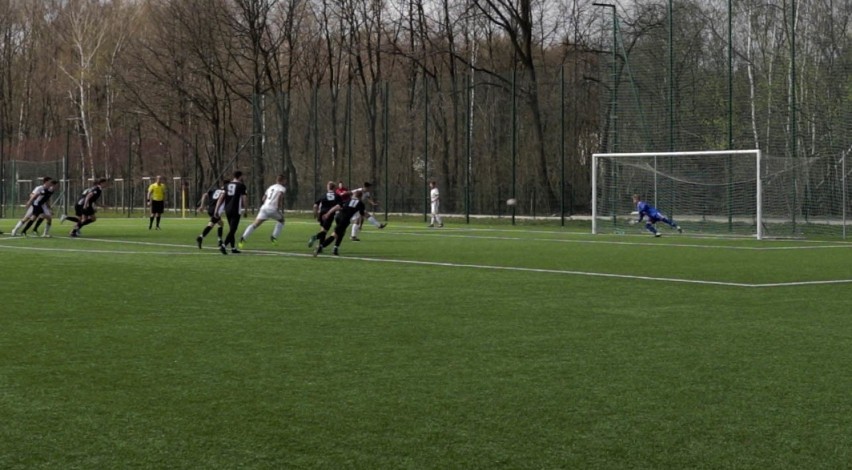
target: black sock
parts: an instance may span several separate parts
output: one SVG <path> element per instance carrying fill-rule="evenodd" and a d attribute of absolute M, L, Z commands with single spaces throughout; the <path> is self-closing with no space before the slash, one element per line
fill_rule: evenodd
<path fill-rule="evenodd" d="M 31 218 L 26 224 L 23 229 L 21 233 L 23 233 L 25 234 L 33 224 L 34 221 Z"/>
<path fill-rule="evenodd" d="M 66 219 L 72 222 L 79 223 L 79 218 L 75 216 L 67 216 Z"/>
<path fill-rule="evenodd" d="M 37 231 L 40 226 L 45 219 L 39 218 L 36 222 L 35 227 L 34 225 L 34 230 Z"/>
<path fill-rule="evenodd" d="M 94 222 L 94 220 L 90 219 L 86 220 L 86 221 L 79 224 L 79 228 L 83 228 L 82 227 L 90 224 Z"/>
<path fill-rule="evenodd" d="M 316 235 L 317 239 L 320 243 L 323 243 L 326 237 L 326 232 L 322 232 L 322 231 Z"/>
<path fill-rule="evenodd" d="M 207 236 L 207 235 L 212 229 L 212 227 L 210 226 L 206 226 L 203 231 L 201 235 L 202 238 Z"/>
<path fill-rule="evenodd" d="M 160 227 L 160 220 L 161 216 L 159 215 L 157 215 L 156 218 L 156 226 L 159 227 Z"/>
<path fill-rule="evenodd" d="M 151 229 L 153 225 L 154 217 L 155 216 L 150 216 L 149 221 L 149 229 Z"/>
<path fill-rule="evenodd" d="M 219 226 L 217 230 L 217 234 L 219 239 L 222 239 L 223 231 L 223 227 L 221 226 Z"/>

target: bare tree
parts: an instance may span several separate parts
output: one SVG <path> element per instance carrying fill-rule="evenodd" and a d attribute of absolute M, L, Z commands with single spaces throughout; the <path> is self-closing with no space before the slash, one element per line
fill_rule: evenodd
<path fill-rule="evenodd" d="M 545 151 L 544 138 L 544 125 L 539 97 L 537 69 L 536 39 L 534 35 L 536 24 L 534 20 L 535 12 L 533 8 L 534 4 L 533 0 L 518 0 L 517 2 L 508 0 L 473 0 L 474 5 L 480 10 L 481 14 L 500 27 L 508 36 L 515 58 L 526 72 L 529 82 L 525 95 L 526 101 L 532 115 L 535 140 L 534 145 L 537 157 L 534 164 L 536 181 L 536 186 L 544 190 L 546 199 L 550 207 L 555 207 L 557 203 L 556 195 L 550 183 L 549 167 Z"/>

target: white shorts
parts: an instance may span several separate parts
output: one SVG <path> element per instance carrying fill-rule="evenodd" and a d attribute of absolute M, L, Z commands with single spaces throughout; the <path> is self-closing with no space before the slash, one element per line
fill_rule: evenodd
<path fill-rule="evenodd" d="M 261 208 L 258 213 L 256 219 L 261 220 L 266 220 L 271 219 L 280 222 L 284 221 L 284 216 L 279 210 L 275 209 L 265 208 Z"/>
<path fill-rule="evenodd" d="M 431 213 L 434 214 L 438 214 L 439 212 L 439 203 L 431 203 Z"/>

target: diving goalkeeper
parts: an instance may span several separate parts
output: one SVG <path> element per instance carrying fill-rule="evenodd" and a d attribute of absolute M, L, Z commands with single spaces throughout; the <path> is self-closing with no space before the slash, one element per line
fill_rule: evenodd
<path fill-rule="evenodd" d="M 656 237 L 660 237 L 661 235 L 654 224 L 661 221 L 681 233 L 684 232 L 683 231 L 676 222 L 668 218 L 653 206 L 642 200 L 638 194 L 634 194 L 632 198 L 636 208 L 639 217 L 636 223 L 641 223 L 646 216 L 648 220 L 645 224 L 645 228 L 649 231 Z"/>

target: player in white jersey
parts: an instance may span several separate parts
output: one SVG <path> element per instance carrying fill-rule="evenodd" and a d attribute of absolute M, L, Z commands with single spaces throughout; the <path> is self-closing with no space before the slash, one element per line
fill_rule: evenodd
<path fill-rule="evenodd" d="M 243 248 L 245 243 L 255 229 L 259 227 L 264 221 L 272 219 L 277 221 L 270 238 L 273 243 L 276 242 L 284 226 L 285 221 L 283 212 L 285 199 L 286 190 L 285 185 L 288 179 L 283 175 L 277 175 L 276 183 L 267 188 L 262 199 L 262 205 L 254 222 L 247 227 L 242 236 L 238 244 L 239 249 Z"/>
<path fill-rule="evenodd" d="M 437 187 L 437 182 L 433 180 L 429 182 L 430 189 L 431 215 L 431 221 L 429 227 L 433 227 L 437 225 L 439 227 L 443 227 L 443 223 L 440 214 L 440 193 Z"/>
<path fill-rule="evenodd" d="M 50 237 L 50 230 L 52 218 L 52 213 L 50 209 L 50 198 L 55 190 L 56 181 L 49 177 L 45 177 L 42 184 L 33 189 L 25 206 L 26 210 L 25 214 L 12 230 L 11 235 L 14 236 L 21 235 L 26 236 L 26 233 L 36 220 L 47 219 L 47 224 L 43 237 Z"/>
<path fill-rule="evenodd" d="M 360 213 L 356 212 L 351 221 L 351 239 L 354 241 L 360 241 L 358 236 L 363 227 L 364 217 L 373 225 L 379 229 L 382 229 L 386 227 L 386 223 L 381 223 L 369 212 L 366 211 L 363 218 Z M 371 209 L 377 207 L 378 203 L 373 198 L 371 192 L 371 183 L 365 182 L 363 187 L 353 190 L 352 193 L 356 191 L 361 191 L 362 194 L 361 201 Z"/>

